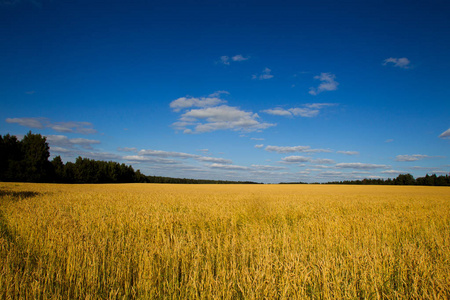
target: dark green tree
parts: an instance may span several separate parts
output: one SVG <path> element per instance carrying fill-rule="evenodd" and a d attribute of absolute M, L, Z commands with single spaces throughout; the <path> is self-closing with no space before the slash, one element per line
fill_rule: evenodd
<path fill-rule="evenodd" d="M 65 176 L 64 171 L 65 167 L 60 156 L 56 156 L 56 158 L 55 156 L 51 162 L 53 171 L 53 173 L 52 174 L 55 182 L 60 182 L 58 183 L 65 182 Z"/>
<path fill-rule="evenodd" d="M 48 143 L 46 142 L 46 138 L 41 136 L 41 134 L 34 134 L 33 135 L 31 131 L 23 137 L 21 144 L 24 157 L 23 161 L 26 175 L 28 180 L 26 181 L 37 182 L 45 182 L 50 179 L 51 169 L 51 165 L 48 160 L 50 155 Z"/>

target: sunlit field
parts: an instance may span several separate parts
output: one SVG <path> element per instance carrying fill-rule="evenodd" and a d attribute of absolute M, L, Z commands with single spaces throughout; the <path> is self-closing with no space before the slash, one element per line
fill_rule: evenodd
<path fill-rule="evenodd" d="M 149 299 L 362 299 L 450 299 L 450 188 L 444 187 L 277 185 L 166 185 L 144 184 L 102 185 L 68 185 L 0 183 L 0 299 L 50 299 L 122 299 L 126 298 Z"/>

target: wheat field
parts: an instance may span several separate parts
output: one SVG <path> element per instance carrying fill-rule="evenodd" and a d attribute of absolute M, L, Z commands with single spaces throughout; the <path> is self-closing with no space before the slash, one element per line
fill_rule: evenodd
<path fill-rule="evenodd" d="M 446 299 L 450 298 L 450 188 L 440 187 L 293 185 L 174 185 L 140 184 L 104 185 L 75 185 L 0 183 L 0 299 Z"/>

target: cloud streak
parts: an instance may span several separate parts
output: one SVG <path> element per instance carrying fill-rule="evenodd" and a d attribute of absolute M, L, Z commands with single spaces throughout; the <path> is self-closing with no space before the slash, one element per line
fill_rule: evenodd
<path fill-rule="evenodd" d="M 221 158 L 216 158 L 207 156 L 203 156 L 199 155 L 180 152 L 167 151 L 147 149 L 143 149 L 138 152 L 138 157 L 142 157 L 141 161 L 146 161 L 142 158 L 149 157 L 172 158 L 189 159 L 193 159 L 202 162 L 207 162 L 225 164 L 232 164 L 232 160 Z"/>
<path fill-rule="evenodd" d="M 324 149 L 313 149 L 312 150 L 310 146 L 275 146 L 270 145 L 266 146 L 265 150 L 269 152 L 286 153 L 296 153 L 294 152 L 303 153 L 316 153 L 331 152 L 330 150 Z"/>
<path fill-rule="evenodd" d="M 88 122 L 51 122 L 48 118 L 36 117 L 31 118 L 7 118 L 6 121 L 8 123 L 17 124 L 25 127 L 32 128 L 42 129 L 46 128 L 50 128 L 57 132 L 66 133 L 93 134 L 97 132 L 93 127 L 92 123 Z"/>
<path fill-rule="evenodd" d="M 338 151 L 335 153 L 337 153 L 348 155 L 359 155 L 359 152 L 357 151 Z"/>
<path fill-rule="evenodd" d="M 311 104 L 304 104 L 303 107 L 297 107 L 286 109 L 279 107 L 272 109 L 263 110 L 262 112 L 273 115 L 287 117 L 293 117 L 297 116 L 304 117 L 314 117 L 318 115 L 320 111 L 321 108 L 328 106 L 333 106 L 337 104 L 331 103 L 313 103 Z"/>
<path fill-rule="evenodd" d="M 361 163 L 357 162 L 359 163 L 340 163 L 336 164 L 336 168 L 352 169 L 369 170 L 381 168 L 389 168 L 389 166 L 387 165 L 371 164 L 365 163 Z"/>
<path fill-rule="evenodd" d="M 102 143 L 98 140 L 94 140 L 81 138 L 76 138 L 70 139 L 66 136 L 62 135 L 49 135 L 46 137 L 51 149 L 51 150 L 56 151 L 62 152 L 66 152 L 70 151 L 66 148 L 72 149 L 76 146 L 78 146 L 84 149 L 93 149 L 92 145 L 98 144 Z M 61 149 L 65 149 L 65 151 L 63 150 Z"/>
<path fill-rule="evenodd" d="M 426 158 L 430 158 L 430 156 L 426 155 L 419 154 L 416 154 L 412 155 L 397 155 L 395 160 L 401 162 L 410 162 L 415 161 L 422 160 Z"/>
<path fill-rule="evenodd" d="M 410 61 L 409 59 L 405 57 L 401 58 L 393 58 L 392 57 L 385 59 L 383 62 L 383 66 L 385 66 L 389 64 L 393 64 L 394 67 L 398 67 L 401 68 L 406 69 L 410 68 Z"/>
<path fill-rule="evenodd" d="M 448 129 L 439 135 L 439 138 L 444 139 L 450 139 L 450 128 Z"/>

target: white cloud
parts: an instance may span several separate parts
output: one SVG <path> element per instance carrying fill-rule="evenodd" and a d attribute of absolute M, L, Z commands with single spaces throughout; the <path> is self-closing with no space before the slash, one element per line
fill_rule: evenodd
<path fill-rule="evenodd" d="M 416 154 L 412 155 L 397 155 L 395 160 L 397 161 L 404 162 L 409 162 L 421 160 L 426 158 L 430 158 L 430 156 L 426 155 L 419 154 Z"/>
<path fill-rule="evenodd" d="M 314 163 L 319 164 L 334 164 L 335 162 L 334 160 L 330 159 L 316 159 L 311 161 Z"/>
<path fill-rule="evenodd" d="M 251 165 L 251 167 L 259 170 L 270 171 L 283 170 L 288 168 L 285 167 L 275 166 L 265 165 Z"/>
<path fill-rule="evenodd" d="M 270 69 L 266 67 L 262 72 L 260 75 L 254 75 L 253 74 L 252 79 L 257 79 L 261 80 L 270 79 L 274 77 L 271 73 L 271 69 Z"/>
<path fill-rule="evenodd" d="M 93 134 L 97 132 L 96 130 L 92 128 L 92 124 L 88 122 L 55 122 L 57 123 L 48 124 L 47 127 L 49 127 L 58 132 L 69 133 L 70 133 Z"/>
<path fill-rule="evenodd" d="M 232 164 L 232 161 L 228 159 L 221 158 L 207 157 L 196 157 L 195 159 L 199 161 L 206 162 L 211 162 L 223 164 Z"/>
<path fill-rule="evenodd" d="M 363 163 L 338 163 L 337 165 L 336 163 L 336 168 L 343 168 L 362 169 L 367 170 L 381 168 L 387 168 L 390 166 L 384 165 L 373 164 Z"/>
<path fill-rule="evenodd" d="M 439 138 L 446 139 L 450 139 L 450 128 L 448 129 L 439 135 Z"/>
<path fill-rule="evenodd" d="M 144 156 L 149 156 L 166 157 L 171 157 L 182 158 L 184 159 L 197 157 L 199 155 L 187 154 L 189 153 L 175 152 L 168 151 L 145 149 L 141 149 L 138 154 Z"/>
<path fill-rule="evenodd" d="M 7 118 L 6 121 L 8 123 L 15 123 L 25 127 L 36 128 L 42 129 L 44 127 L 43 123 L 47 122 L 47 119 L 45 118 Z"/>
<path fill-rule="evenodd" d="M 314 79 L 317 79 L 321 81 L 320 85 L 317 88 L 311 87 L 309 93 L 312 95 L 316 95 L 322 92 L 327 91 L 332 91 L 337 90 L 337 85 L 338 87 L 339 83 L 335 81 L 336 76 L 334 74 L 330 73 L 321 73 L 321 74 L 314 77 Z"/>
<path fill-rule="evenodd" d="M 269 152 L 286 153 L 292 153 L 296 152 L 303 153 L 314 153 L 331 152 L 330 150 L 322 149 L 313 149 L 312 150 L 310 146 L 273 146 L 269 145 L 264 149 Z"/>
<path fill-rule="evenodd" d="M 240 54 L 236 54 L 238 55 L 235 55 L 230 58 L 230 57 L 225 55 L 220 57 L 220 63 L 224 64 L 225 65 L 230 65 L 230 63 L 231 61 L 236 62 L 245 61 L 249 59 L 249 57 L 244 57 L 244 56 Z"/>
<path fill-rule="evenodd" d="M 51 149 L 51 150 L 55 150 L 55 147 L 74 148 L 74 146 L 79 146 L 85 149 L 92 149 L 92 145 L 96 144 L 100 144 L 100 141 L 81 138 L 76 138 L 70 139 L 66 136 L 62 135 L 49 135 L 46 137 Z"/>
<path fill-rule="evenodd" d="M 262 112 L 273 115 L 280 116 L 292 117 L 292 113 L 288 110 L 286 110 L 282 108 L 273 108 L 275 109 L 271 109 L 263 110 Z"/>
<path fill-rule="evenodd" d="M 227 105 L 217 105 L 227 102 L 219 98 L 221 94 L 228 94 L 228 92 L 222 91 L 218 91 L 206 97 L 199 98 L 189 97 L 183 97 L 175 100 L 170 103 L 170 107 L 176 112 L 187 109 L 180 117 L 178 121 L 171 124 L 175 129 L 187 134 L 209 132 L 219 130 L 228 130 L 249 132 L 262 130 L 275 125 L 269 123 L 261 122 L 258 114 L 252 112 L 244 111 L 236 107 L 232 107 Z M 192 109 L 192 107 L 202 107 L 199 109 Z"/>
<path fill-rule="evenodd" d="M 262 112 L 273 115 L 289 117 L 297 116 L 306 117 L 314 117 L 318 115 L 320 111 L 321 108 L 327 106 L 333 106 L 337 104 L 329 103 L 312 103 L 310 104 L 304 104 L 302 108 L 297 107 L 293 108 L 286 109 L 278 107 L 277 108 L 264 110 Z"/>
<path fill-rule="evenodd" d="M 50 146 L 50 150 L 51 152 L 64 153 L 68 153 L 72 151 L 68 149 L 62 147 L 52 146 L 51 148 Z"/>
<path fill-rule="evenodd" d="M 400 58 L 394 58 L 390 57 L 392 58 L 385 59 L 383 63 L 384 67 L 385 66 L 390 63 L 394 64 L 395 67 L 406 69 L 410 68 L 410 63 L 409 59 L 405 58 L 406 57 Z"/>
<path fill-rule="evenodd" d="M 188 159 L 192 159 L 203 162 L 211 162 L 225 164 L 232 164 L 232 161 L 228 159 L 220 158 L 216 158 L 212 157 L 186 153 L 180 152 L 167 151 L 147 149 L 148 150 L 144 149 L 139 151 L 139 156 L 146 157 L 153 156 L 167 158 L 175 158 Z"/>
<path fill-rule="evenodd" d="M 322 172 L 319 174 L 317 175 L 321 176 L 326 177 L 331 177 L 340 176 L 344 174 L 343 172 L 335 171 L 325 171 L 327 172 Z"/>
<path fill-rule="evenodd" d="M 307 162 L 311 161 L 311 158 L 302 156 L 290 156 L 282 158 L 282 161 L 286 163 L 292 163 Z"/>
<path fill-rule="evenodd" d="M 160 157 L 151 157 L 140 155 L 133 155 L 129 156 L 125 156 L 122 158 L 131 162 L 143 162 L 159 164 L 179 164 L 179 162 L 178 161 Z"/>
<path fill-rule="evenodd" d="M 92 123 L 86 122 L 52 122 L 47 118 L 37 117 L 32 118 L 7 118 L 6 121 L 8 123 L 15 123 L 25 127 L 36 128 L 41 129 L 45 128 L 50 128 L 58 132 L 67 133 L 95 134 L 97 131 L 91 127 L 93 127 Z"/>
<path fill-rule="evenodd" d="M 126 147 L 119 147 L 117 150 L 121 152 L 137 152 L 137 149 L 133 147 L 134 148 Z"/>
<path fill-rule="evenodd" d="M 393 170 L 387 170 L 385 171 L 380 172 L 383 174 L 394 175 L 396 175 L 404 173 L 407 173 L 403 171 Z"/>
<path fill-rule="evenodd" d="M 211 168 L 221 169 L 230 170 L 238 170 L 240 171 L 249 170 L 249 167 L 236 165 L 227 165 L 218 163 L 214 163 L 208 166 Z"/>
<path fill-rule="evenodd" d="M 244 61 L 249 59 L 249 57 L 245 57 L 240 54 L 233 56 L 232 59 L 234 61 Z"/>
<path fill-rule="evenodd" d="M 170 107 L 177 113 L 183 109 L 194 107 L 210 107 L 218 105 L 227 102 L 219 98 L 221 94 L 229 94 L 225 91 L 218 91 L 206 97 L 194 98 L 196 97 L 182 97 L 175 100 L 170 103 Z"/>
<path fill-rule="evenodd" d="M 318 115 L 319 114 L 319 110 L 318 109 L 304 108 L 292 108 L 288 110 L 295 116 L 308 117 L 314 117 Z"/>
<path fill-rule="evenodd" d="M 257 144 L 259 145 L 255 145 L 254 147 L 260 149 L 258 148 L 263 148 L 264 146 L 264 144 Z"/>
<path fill-rule="evenodd" d="M 359 155 L 359 152 L 357 151 L 338 151 L 335 153 L 337 153 L 348 155 Z"/>
<path fill-rule="evenodd" d="M 235 107 L 231 107 L 226 105 L 220 105 L 222 106 L 211 107 L 200 109 L 193 109 L 183 114 L 180 118 L 181 123 L 177 122 L 173 124 L 176 129 L 183 130 L 189 129 L 186 126 L 192 126 L 196 129 L 192 132 L 198 133 L 209 132 L 220 130 L 244 131 L 248 132 L 261 130 L 276 125 L 271 123 L 260 122 L 258 114 L 241 110 Z"/>
<path fill-rule="evenodd" d="M 249 138 L 252 140 L 259 141 L 266 140 L 264 138 Z"/>

